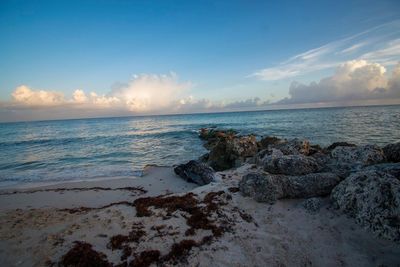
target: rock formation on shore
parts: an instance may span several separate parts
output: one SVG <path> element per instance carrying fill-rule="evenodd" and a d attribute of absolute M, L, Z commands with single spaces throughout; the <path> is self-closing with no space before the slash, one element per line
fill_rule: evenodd
<path fill-rule="evenodd" d="M 175 168 L 175 172 L 186 180 L 198 181 L 200 177 L 204 176 L 198 184 L 203 184 L 213 181 L 211 170 L 220 171 L 240 167 L 245 163 L 254 164 L 248 172 L 243 174 L 239 185 L 239 189 L 243 196 L 251 197 L 260 202 L 273 203 L 280 199 L 291 198 L 310 198 L 305 205 L 315 212 L 318 201 L 314 198 L 330 196 L 332 206 L 351 217 L 355 218 L 358 223 L 379 237 L 400 242 L 400 143 L 390 144 L 382 148 L 372 144 L 358 146 L 345 142 L 336 142 L 325 148 L 312 144 L 307 140 L 296 139 L 288 140 L 272 137 L 258 138 L 254 135 L 239 135 L 233 130 L 201 129 L 199 137 L 205 141 L 204 146 L 210 151 L 196 163 L 190 162 L 186 165 L 181 165 Z M 197 166 L 195 171 L 183 172 L 189 166 Z"/>

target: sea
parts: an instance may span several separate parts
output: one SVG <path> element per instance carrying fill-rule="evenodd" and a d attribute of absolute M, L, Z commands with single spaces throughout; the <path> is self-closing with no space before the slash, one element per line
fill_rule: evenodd
<path fill-rule="evenodd" d="M 338 141 L 343 141 L 359 144 L 376 144 L 381 146 L 400 141 L 400 105 L 392 106 L 347 107 L 259 111 L 179 115 L 141 116 L 25 122 L 0 123 L 0 187 L 37 183 L 75 181 L 119 177 L 136 177 L 141 175 L 143 168 L 147 165 L 171 166 L 197 158 L 207 152 L 202 145 L 202 141 L 198 137 L 199 128 L 211 127 L 236 130 L 241 134 L 255 134 L 259 136 L 277 136 L 283 138 L 304 138 L 315 144 L 325 146 Z"/>

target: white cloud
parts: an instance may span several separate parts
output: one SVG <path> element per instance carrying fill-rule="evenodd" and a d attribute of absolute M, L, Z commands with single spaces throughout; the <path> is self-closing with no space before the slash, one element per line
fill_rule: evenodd
<path fill-rule="evenodd" d="M 121 88 L 114 89 L 111 95 L 125 102 L 126 105 L 129 110 L 137 112 L 144 112 L 167 109 L 167 108 L 171 107 L 175 100 L 179 99 L 184 95 L 185 91 L 191 88 L 192 84 L 188 82 L 183 83 L 179 82 L 176 74 L 172 73 L 168 75 L 161 75 L 147 74 L 135 75 L 131 81 L 126 85 L 119 87 Z"/>
<path fill-rule="evenodd" d="M 303 75 L 309 73 L 330 68 L 336 67 L 340 64 L 353 59 L 363 59 L 387 65 L 392 65 L 400 59 L 400 20 L 396 20 L 370 29 L 352 36 L 338 40 L 296 55 L 284 61 L 277 65 L 259 70 L 250 75 L 259 79 L 269 81 L 285 79 Z"/>
<path fill-rule="evenodd" d="M 77 103 L 85 103 L 87 100 L 88 99 L 84 91 L 80 90 L 76 90 L 73 94 L 73 101 Z"/>
<path fill-rule="evenodd" d="M 339 54 L 343 54 L 352 53 L 358 50 L 362 47 L 366 46 L 369 43 L 365 41 L 363 42 L 352 45 L 351 46 L 344 49 L 341 51 L 337 53 Z"/>
<path fill-rule="evenodd" d="M 376 62 L 387 65 L 393 65 L 393 63 L 397 61 L 392 59 L 397 59 L 400 55 L 400 37 L 399 39 L 393 40 L 389 42 L 380 49 L 370 52 L 364 54 L 360 56 L 360 58 L 371 61 Z"/>
<path fill-rule="evenodd" d="M 12 94 L 13 99 L 16 103 L 24 105 L 35 106 L 53 106 L 62 104 L 64 101 L 64 97 L 62 93 L 40 90 L 37 91 L 31 90 L 28 86 L 22 85 L 15 89 L 15 90 Z"/>
<path fill-rule="evenodd" d="M 344 63 L 339 66 L 333 76 L 322 79 L 318 82 L 313 82 L 307 85 L 297 82 L 293 82 L 289 89 L 289 97 L 278 102 L 278 104 L 320 103 L 325 103 L 342 101 L 382 99 L 395 98 L 400 98 L 400 63 L 395 67 L 390 78 L 386 72 L 386 68 L 382 65 L 378 63 L 371 63 L 364 60 L 353 60 Z"/>
<path fill-rule="evenodd" d="M 41 111 L 40 115 L 44 117 L 43 112 L 51 108 L 51 115 L 60 114 L 65 114 L 64 118 L 69 114 L 73 117 L 79 115 L 80 117 L 85 115 L 92 116 L 100 115 L 105 116 L 108 114 L 115 116 L 119 115 L 142 114 L 188 113 L 214 111 L 231 110 L 235 110 L 243 108 L 256 108 L 266 105 L 268 101 L 263 101 L 259 98 L 252 98 L 235 102 L 213 101 L 206 99 L 197 99 L 189 94 L 192 86 L 192 82 L 181 82 L 176 74 L 171 73 L 166 75 L 146 74 L 134 75 L 132 79 L 127 83 L 121 83 L 107 94 L 103 95 L 93 92 L 87 93 L 83 90 L 78 89 L 73 92 L 71 98 L 67 98 L 61 93 L 50 91 L 32 89 L 27 86 L 20 86 L 12 93 L 13 101 L 8 103 L 2 103 L 1 108 L 11 110 L 22 110 L 26 112 L 33 109 L 37 112 Z"/>

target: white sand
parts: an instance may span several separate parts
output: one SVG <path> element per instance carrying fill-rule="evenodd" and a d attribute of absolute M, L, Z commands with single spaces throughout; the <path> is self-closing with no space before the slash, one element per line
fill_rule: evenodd
<path fill-rule="evenodd" d="M 221 218 L 227 218 L 232 224 L 232 231 L 214 240 L 211 245 L 204 245 L 199 248 L 193 248 L 186 260 L 179 264 L 185 266 L 378 266 L 382 264 L 389 266 L 400 266 L 400 245 L 375 238 L 355 224 L 353 220 L 346 217 L 329 208 L 329 201 L 326 199 L 320 212 L 313 215 L 306 212 L 300 204 L 302 200 L 291 200 L 279 201 L 274 205 L 258 203 L 249 198 L 242 197 L 239 192 L 234 193 L 228 192 L 228 187 L 237 186 L 241 173 L 250 166 L 245 166 L 237 170 L 221 173 L 222 182 L 196 188 L 194 184 L 187 183 L 174 175 L 171 168 L 152 167 L 147 170 L 147 174 L 141 178 L 104 180 L 100 181 L 68 183 L 36 188 L 22 189 L 30 191 L 38 189 L 108 187 L 142 187 L 149 192 L 143 194 L 121 190 L 102 191 L 101 190 L 23 193 L 8 195 L 0 195 L 0 266 L 45 266 L 47 262 L 57 262 L 72 246 L 72 242 L 78 240 L 91 243 L 95 250 L 105 253 L 109 261 L 116 263 L 120 262 L 121 251 L 106 248 L 110 237 L 117 234 L 127 235 L 133 223 L 142 223 L 146 234 L 141 241 L 133 246 L 135 251 L 139 252 L 149 249 L 157 249 L 164 255 L 168 253 L 172 244 L 188 238 L 198 241 L 203 237 L 210 234 L 210 230 L 197 230 L 195 236 L 185 236 L 185 232 L 188 228 L 184 213 L 177 211 L 168 219 L 163 218 L 165 210 L 153 210 L 155 215 L 148 217 L 136 217 L 136 208 L 125 205 L 115 205 L 108 208 L 72 214 L 57 209 L 61 208 L 84 207 L 100 207 L 114 202 L 125 201 L 131 202 L 139 197 L 152 196 L 169 193 L 180 193 L 192 191 L 201 199 L 209 192 L 224 190 L 227 204 L 220 207 Z M 245 221 L 238 210 L 253 216 L 253 221 Z M 160 231 L 152 230 L 152 226 L 164 226 Z M 214 218 L 218 224 L 222 222 L 219 218 Z M 227 199 L 228 194 L 233 199 Z"/>

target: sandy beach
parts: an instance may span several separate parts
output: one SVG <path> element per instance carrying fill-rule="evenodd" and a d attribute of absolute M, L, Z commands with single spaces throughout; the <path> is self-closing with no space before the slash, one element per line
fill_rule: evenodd
<path fill-rule="evenodd" d="M 237 169 L 217 173 L 219 181 L 203 186 L 186 182 L 173 173 L 173 168 L 155 166 L 147 168 L 143 177 L 57 184 L 33 188 L 3 189 L 0 195 L 0 266 L 54 266 L 63 264 L 74 257 L 71 248 L 81 249 L 101 266 L 147 266 L 151 265 L 208 266 L 397 266 L 400 262 L 400 246 L 392 242 L 375 238 L 352 220 L 332 209 L 325 198 L 319 212 L 309 213 L 302 205 L 303 199 L 280 200 L 274 205 L 259 203 L 250 198 L 242 197 L 237 186 L 242 174 L 255 166 L 245 165 Z M 197 211 L 206 211 L 209 221 L 201 222 L 202 218 L 190 213 L 193 209 Z M 134 201 L 138 199 L 155 199 L 161 201 L 150 203 Z M 181 200 L 185 203 L 194 203 L 189 209 L 178 205 Z M 174 202 L 179 203 L 171 207 L 165 204 Z"/>

